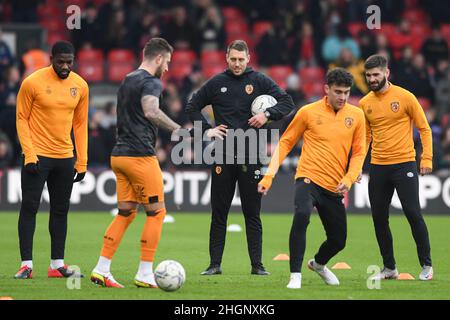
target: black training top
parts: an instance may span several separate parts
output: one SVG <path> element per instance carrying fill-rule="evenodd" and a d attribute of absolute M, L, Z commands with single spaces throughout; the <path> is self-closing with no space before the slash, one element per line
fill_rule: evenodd
<path fill-rule="evenodd" d="M 141 103 L 141 98 L 146 95 L 152 95 L 161 98 L 162 88 L 162 84 L 159 78 L 155 77 L 143 69 L 137 69 L 127 75 L 121 84 L 117 94 L 117 141 L 115 146 L 112 151 L 112 156 L 151 156 L 156 155 L 155 145 L 158 131 L 156 126 L 147 119 L 144 114 Z"/>

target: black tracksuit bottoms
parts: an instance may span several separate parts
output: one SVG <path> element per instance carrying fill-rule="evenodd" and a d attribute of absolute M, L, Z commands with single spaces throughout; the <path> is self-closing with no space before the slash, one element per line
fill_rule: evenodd
<path fill-rule="evenodd" d="M 74 158 L 57 159 L 39 156 L 39 173 L 35 174 L 29 173 L 22 167 L 21 177 L 22 199 L 19 218 L 18 226 L 21 260 L 32 260 L 33 240 L 36 224 L 36 216 L 40 205 L 41 195 L 46 181 L 50 200 L 49 230 L 51 238 L 51 259 L 63 259 L 64 255 L 67 230 L 67 219 L 69 208 L 74 176 Z"/>

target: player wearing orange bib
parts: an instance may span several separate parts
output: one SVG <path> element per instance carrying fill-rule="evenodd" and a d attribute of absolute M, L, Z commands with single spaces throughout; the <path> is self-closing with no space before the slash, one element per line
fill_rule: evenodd
<path fill-rule="evenodd" d="M 318 273 L 328 285 L 339 285 L 339 279 L 325 266 L 329 260 L 345 247 L 347 232 L 346 213 L 343 201 L 343 196 L 360 175 L 365 155 L 364 135 L 365 131 L 364 115 L 358 108 L 347 103 L 353 81 L 352 75 L 340 67 L 327 72 L 325 89 L 326 95 L 323 99 L 303 107 L 298 112 L 282 136 L 271 160 L 266 174 L 259 184 L 258 191 L 266 194 L 281 163 L 300 139 L 304 137 L 304 142 L 296 173 L 295 212 L 289 240 L 291 278 L 287 287 L 291 289 L 301 289 L 301 266 L 303 261 L 306 243 L 306 232 L 313 206 L 316 207 L 326 232 L 327 238 L 313 259 L 308 262 L 308 268 Z M 350 151 L 352 155 L 349 161 Z"/>
<path fill-rule="evenodd" d="M 376 277 L 383 279 L 394 279 L 398 277 L 394 256 L 392 235 L 389 226 L 389 207 L 395 189 L 396 190 L 409 223 L 416 243 L 419 260 L 422 270 L 419 276 L 420 280 L 432 280 L 433 274 L 429 238 L 426 224 L 420 211 L 418 174 L 413 137 L 413 123 L 419 131 L 423 149 L 420 162 L 420 175 L 429 174 L 432 170 L 432 133 L 422 108 L 415 96 L 410 92 L 387 81 L 390 72 L 387 66 L 387 59 L 380 55 L 375 55 L 368 58 L 365 63 L 365 73 L 366 79 L 372 91 L 360 100 L 360 107 L 365 112 L 366 124 L 366 142 L 367 148 L 372 141 L 372 149 L 369 186 L 369 195 L 375 231 L 381 254 L 383 258 L 384 268 Z"/>

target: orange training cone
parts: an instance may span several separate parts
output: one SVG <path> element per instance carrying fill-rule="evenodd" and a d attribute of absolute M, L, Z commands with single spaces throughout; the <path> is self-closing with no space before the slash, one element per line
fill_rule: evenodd
<path fill-rule="evenodd" d="M 332 268 L 333 269 L 337 269 L 348 270 L 352 268 L 347 264 L 348 263 L 343 262 L 339 262 L 335 264 Z"/>
<path fill-rule="evenodd" d="M 290 259 L 288 255 L 286 254 L 279 254 L 273 258 L 273 260 L 278 261 L 289 261 Z"/>
<path fill-rule="evenodd" d="M 411 274 L 407 273 L 400 273 L 398 277 L 398 280 L 415 280 L 415 279 Z"/>

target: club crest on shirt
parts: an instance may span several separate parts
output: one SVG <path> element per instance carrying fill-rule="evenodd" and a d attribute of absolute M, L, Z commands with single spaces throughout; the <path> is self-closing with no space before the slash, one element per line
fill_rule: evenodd
<path fill-rule="evenodd" d="M 253 85 L 249 84 L 245 86 L 245 89 L 246 93 L 250 95 L 251 94 L 252 94 L 254 87 L 253 89 Z"/>
<path fill-rule="evenodd" d="M 70 93 L 73 98 L 75 98 L 77 95 L 77 90 L 79 89 L 75 88 L 70 88 Z"/>
<path fill-rule="evenodd" d="M 346 117 L 348 118 L 345 118 L 345 124 L 347 128 L 351 128 L 353 124 L 354 119 L 350 117 Z"/>
<path fill-rule="evenodd" d="M 371 114 L 373 112 L 370 106 L 367 111 L 368 114 Z"/>
<path fill-rule="evenodd" d="M 216 166 L 215 171 L 217 175 L 220 175 L 222 171 L 222 168 L 220 166 Z"/>
<path fill-rule="evenodd" d="M 398 112 L 399 108 L 399 102 L 391 102 L 391 110 L 394 112 Z"/>

